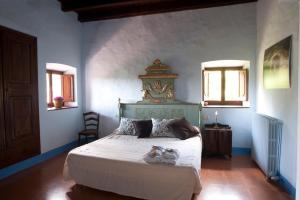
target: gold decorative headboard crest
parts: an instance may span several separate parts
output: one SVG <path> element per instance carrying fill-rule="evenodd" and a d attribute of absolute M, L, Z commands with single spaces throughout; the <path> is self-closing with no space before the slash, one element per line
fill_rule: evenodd
<path fill-rule="evenodd" d="M 178 74 L 170 73 L 170 67 L 164 64 L 158 59 L 156 59 L 153 63 L 153 64 L 145 68 L 147 74 L 143 75 L 139 75 L 139 77 L 142 81 L 142 90 L 143 100 L 137 103 L 178 103 L 175 99 L 175 95 L 174 80 L 179 76 L 177 75 Z"/>

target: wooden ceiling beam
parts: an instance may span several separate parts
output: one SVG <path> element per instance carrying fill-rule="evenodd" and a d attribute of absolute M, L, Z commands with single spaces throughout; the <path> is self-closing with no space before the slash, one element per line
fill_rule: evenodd
<path fill-rule="evenodd" d="M 255 2 L 258 0 L 184 0 L 121 0 L 59 0 L 61 3 L 63 11 L 74 11 L 78 13 L 78 20 L 82 22 L 110 19 L 119 18 L 142 15 L 185 10 L 205 8 L 214 7 L 224 6 L 244 3 Z"/>
<path fill-rule="evenodd" d="M 64 12 L 73 11 L 77 12 L 78 11 L 84 11 L 89 10 L 100 9 L 108 7 L 116 7 L 120 6 L 129 5 L 141 2 L 142 0 L 98 0 L 85 0 L 87 1 L 81 0 L 59 0 L 61 3 L 61 7 Z"/>

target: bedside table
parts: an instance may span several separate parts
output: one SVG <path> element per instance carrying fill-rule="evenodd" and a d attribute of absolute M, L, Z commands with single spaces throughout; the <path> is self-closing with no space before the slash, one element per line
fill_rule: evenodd
<path fill-rule="evenodd" d="M 203 150 L 204 156 L 206 156 L 214 154 L 217 154 L 228 155 L 231 159 L 232 155 L 232 131 L 230 126 L 228 125 L 221 124 L 217 123 L 219 124 L 205 124 L 202 131 L 203 146 Z"/>

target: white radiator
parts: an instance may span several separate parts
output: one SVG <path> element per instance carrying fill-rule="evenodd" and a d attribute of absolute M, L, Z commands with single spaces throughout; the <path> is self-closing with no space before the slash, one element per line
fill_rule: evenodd
<path fill-rule="evenodd" d="M 252 156 L 256 162 L 265 173 L 267 177 L 273 180 L 277 180 L 280 170 L 280 157 L 281 151 L 282 129 L 282 124 L 281 120 L 277 119 L 267 116 L 259 114 L 255 114 L 253 121 L 253 132 L 252 130 L 253 147 Z"/>

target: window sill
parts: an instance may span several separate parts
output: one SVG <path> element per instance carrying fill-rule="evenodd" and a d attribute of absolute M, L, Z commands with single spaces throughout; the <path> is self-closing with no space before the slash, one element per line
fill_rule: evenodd
<path fill-rule="evenodd" d="M 78 108 L 78 106 L 71 106 L 67 107 L 55 108 L 56 107 L 47 108 L 48 111 L 52 111 L 59 110 L 69 109 Z"/>
<path fill-rule="evenodd" d="M 201 107 L 204 108 L 250 108 L 250 106 L 246 105 L 248 106 L 244 106 L 232 105 L 208 105 L 206 106 Z"/>

